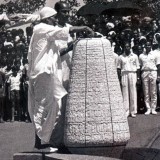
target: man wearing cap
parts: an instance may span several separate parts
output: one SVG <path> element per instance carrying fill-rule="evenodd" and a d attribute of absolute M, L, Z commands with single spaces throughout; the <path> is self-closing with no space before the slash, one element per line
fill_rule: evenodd
<path fill-rule="evenodd" d="M 61 66 L 60 55 L 59 51 L 67 46 L 68 36 L 69 32 L 74 32 L 82 30 L 86 30 L 93 34 L 93 31 L 88 27 L 69 27 L 71 28 L 65 27 L 61 28 L 56 25 L 57 22 L 55 17 L 57 13 L 53 8 L 48 7 L 44 7 L 40 12 L 41 23 L 34 26 L 33 34 L 31 40 L 29 47 L 28 58 L 29 66 L 28 70 L 29 82 L 28 103 L 28 107 L 30 116 L 35 128 L 36 134 L 39 139 L 39 143 L 36 141 L 35 147 L 39 149 L 45 147 L 49 142 L 52 131 L 60 114 L 61 102 L 61 98 L 67 94 L 65 89 L 62 84 L 61 71 Z M 49 148 L 47 151 L 54 151 L 57 149 Z"/>

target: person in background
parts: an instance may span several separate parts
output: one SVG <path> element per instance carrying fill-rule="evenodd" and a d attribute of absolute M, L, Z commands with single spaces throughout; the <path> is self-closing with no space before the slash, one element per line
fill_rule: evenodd
<path fill-rule="evenodd" d="M 158 75 L 159 73 L 159 67 L 160 61 L 157 57 L 152 51 L 151 53 L 151 42 L 149 41 L 147 41 L 145 47 L 146 52 L 142 52 L 144 53 L 140 54 L 139 59 L 140 64 L 142 73 L 141 76 L 143 85 L 144 99 L 147 110 L 145 113 L 145 115 L 149 115 L 151 112 L 154 116 L 155 115 L 157 114 L 156 110 L 157 102 L 157 89 L 156 85 L 157 77 L 157 66 L 158 68 Z M 158 79 L 159 81 L 159 78 Z"/>
<path fill-rule="evenodd" d="M 22 108 L 23 118 L 26 123 L 30 122 L 30 119 L 28 109 L 28 91 L 29 79 L 27 74 L 28 68 L 28 61 L 27 59 L 23 59 L 23 65 L 24 67 L 22 71 L 21 84 L 21 102 Z"/>
<path fill-rule="evenodd" d="M 9 123 L 11 121 L 12 117 L 12 111 L 10 110 L 12 110 L 11 106 L 10 91 L 10 85 L 8 81 L 8 80 L 12 73 L 12 62 L 10 62 L 7 64 L 7 68 L 3 71 L 5 74 L 5 79 L 6 77 L 5 84 L 5 118 Z"/>
<path fill-rule="evenodd" d="M 138 106 L 137 112 L 143 114 L 146 110 L 146 109 L 144 101 L 144 95 L 143 91 L 142 82 L 141 85 L 137 85 L 137 108 Z M 139 55 L 143 53 L 144 51 L 143 47 L 140 45 L 139 44 L 136 48 L 135 46 L 136 50 L 135 48 L 135 53 L 139 58 Z"/>
<path fill-rule="evenodd" d="M 153 42 L 154 48 L 152 52 L 154 54 L 155 54 L 159 62 L 160 56 L 160 33 L 155 33 L 154 36 Z M 157 80 L 157 89 L 158 93 L 157 102 L 157 110 L 159 110 L 160 108 L 160 78 L 159 74 L 160 76 L 159 70 L 160 72 L 159 66 L 160 68 L 160 65 L 157 65 L 157 69 L 158 69 L 157 73 L 158 71 L 157 75 L 158 73 L 157 77 L 158 75 Z"/>
<path fill-rule="evenodd" d="M 21 74 L 19 74 L 17 73 L 17 69 L 14 65 L 12 68 L 12 72 L 13 72 L 11 76 L 9 77 L 8 82 L 10 85 L 10 94 L 12 113 L 11 121 L 14 122 L 15 120 L 15 110 L 17 113 L 17 120 L 20 121 L 21 121 L 21 114 L 20 99 L 20 84 Z"/>
<path fill-rule="evenodd" d="M 68 47 L 63 50 L 61 50 L 61 54 L 62 68 L 62 73 L 63 85 L 66 90 L 68 90 L 69 79 L 71 64 L 72 57 L 73 43 L 74 40 L 73 37 L 70 36 L 70 34 L 68 34 L 68 39 L 67 43 Z M 68 28 L 72 26 L 73 25 L 68 24 L 68 21 L 70 8 L 68 3 L 60 1 L 55 4 L 55 7 L 54 7 L 57 12 L 57 14 L 58 24 L 62 27 L 68 27 Z M 82 31 L 81 33 L 83 33 Z"/>
<path fill-rule="evenodd" d="M 136 84 L 139 84 L 140 82 L 140 68 L 139 64 L 138 57 L 137 55 L 131 52 L 131 46 L 129 42 L 128 42 L 124 44 L 124 52 L 123 54 L 119 56 L 118 65 L 118 74 L 122 88 L 122 93 L 123 97 L 124 105 L 126 108 L 126 114 L 127 116 L 131 115 L 131 117 L 136 117 L 137 111 L 137 91 Z"/>

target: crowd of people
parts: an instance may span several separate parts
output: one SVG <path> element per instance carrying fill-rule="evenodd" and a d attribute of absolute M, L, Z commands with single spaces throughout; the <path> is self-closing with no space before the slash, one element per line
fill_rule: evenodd
<path fill-rule="evenodd" d="M 121 86 L 124 101 L 124 105 L 126 108 L 127 117 L 128 116 L 136 117 L 136 113 L 143 113 L 146 115 L 153 114 L 153 115 L 157 114 L 158 107 L 159 103 L 159 82 L 160 74 L 159 70 L 160 60 L 160 53 L 159 49 L 160 45 L 160 21 L 158 18 L 146 17 L 140 17 L 139 15 L 135 15 L 118 18 L 119 17 L 110 17 L 103 15 L 97 18 L 94 17 L 94 24 L 91 17 L 87 19 L 81 17 L 79 21 L 83 24 L 90 26 L 95 32 L 97 37 L 104 37 L 108 39 L 111 43 L 112 48 L 116 59 L 116 65 Z M 85 35 L 81 33 L 80 37 L 85 37 Z"/>
<path fill-rule="evenodd" d="M 159 93 L 160 71 L 160 20 L 152 17 L 141 17 L 138 15 L 123 17 L 116 17 L 104 15 L 99 16 L 79 17 L 68 17 L 69 13 L 69 8 L 66 9 L 66 4 L 58 4 L 54 10 L 50 8 L 46 8 L 40 11 L 41 22 L 35 22 L 29 27 L 27 27 L 25 31 L 21 29 L 14 29 L 6 30 L 4 20 L 0 25 L 0 104 L 0 122 L 9 121 L 13 122 L 16 120 L 30 122 L 30 118 L 35 125 L 36 139 L 35 147 L 42 147 L 41 142 L 48 142 L 54 125 L 55 124 L 60 124 L 56 122 L 57 118 L 55 114 L 55 110 L 63 108 L 66 103 L 62 98 L 67 94 L 69 78 L 69 72 L 71 65 L 71 56 L 68 54 L 65 58 L 65 54 L 73 49 L 74 40 L 78 38 L 84 38 L 91 34 L 96 37 L 109 39 L 113 51 L 113 55 L 120 83 L 127 116 L 136 117 L 136 113 L 143 113 L 146 115 L 153 114 L 153 115 L 157 114 L 157 107 L 159 104 Z M 27 103 L 30 105 L 31 117 L 29 116 Z M 68 55 L 69 65 L 62 62 L 66 61 Z M 73 27 L 65 22 L 67 21 L 74 26 L 81 26 L 79 27 Z M 30 69 L 27 75 L 28 65 L 28 60 Z M 52 84 L 55 88 L 51 87 L 47 84 Z M 60 50 L 61 46 L 62 48 L 66 45 L 65 49 Z M 30 92 L 28 92 L 28 85 L 30 88 Z M 58 16 L 58 26 L 56 19 Z M 64 74 L 68 78 L 64 79 Z M 33 26 L 36 25 L 33 32 Z M 29 43 L 31 48 L 29 50 Z M 48 134 L 45 133 L 47 129 Z"/>
<path fill-rule="evenodd" d="M 0 94 L 1 98 L 0 103 L 1 107 L 0 108 L 0 122 L 9 121 L 14 122 L 15 120 L 18 121 L 24 121 L 29 122 L 30 120 L 28 112 L 27 104 L 28 98 L 28 79 L 27 74 L 28 62 L 27 57 L 28 51 L 28 47 L 30 42 L 31 34 L 32 36 L 32 31 L 31 27 L 27 27 L 26 30 L 26 34 L 25 34 L 23 29 L 19 29 L 5 30 L 4 26 L 2 24 L 0 34 L 1 38 L 0 43 Z"/>
<path fill-rule="evenodd" d="M 125 102 L 127 106 L 134 104 L 134 113 L 132 116 L 135 117 L 136 112 L 143 113 L 146 111 L 146 107 L 149 106 L 149 99 L 153 100 L 153 97 L 148 96 L 149 92 L 146 93 L 144 86 L 142 82 L 143 79 L 139 75 L 140 81 L 137 86 L 135 81 L 134 85 L 135 85 L 134 89 L 132 88 L 126 88 L 122 82 L 123 68 L 122 55 L 125 54 L 126 48 L 126 43 L 130 49 L 130 53 L 136 54 L 138 58 L 141 54 L 146 53 L 147 48 L 146 47 L 149 43 L 149 52 L 154 51 L 158 52 L 159 45 L 160 21 L 159 19 L 150 17 L 140 17 L 139 15 L 135 15 L 123 17 L 107 16 L 108 15 L 93 16 L 79 17 L 68 17 L 68 23 L 78 26 L 88 26 L 93 29 L 96 37 L 101 37 L 106 38 L 110 41 L 117 60 L 116 61 L 118 69 L 121 69 L 121 74 L 119 77 Z M 27 104 L 23 101 L 24 95 L 27 96 L 27 78 L 26 71 L 27 61 L 28 47 L 33 30 L 33 24 L 29 27 L 26 28 L 26 33 L 24 33 L 24 30 L 20 29 L 5 30 L 5 24 L 2 20 L 0 36 L 1 34 L 0 47 L 0 59 L 1 71 L 2 75 L 5 74 L 5 79 L 1 78 L 1 84 L 2 88 L 5 88 L 5 94 L 2 100 L 3 110 L 1 114 L 1 123 L 4 120 L 9 120 L 14 121 L 15 114 L 17 114 L 17 119 L 29 121 L 27 110 Z M 20 77 L 19 82 L 20 88 L 16 89 L 19 90 L 21 94 L 14 93 L 12 90 L 12 86 L 14 86 L 16 82 L 10 77 L 17 77 L 13 72 L 17 72 Z M 86 38 L 86 31 L 77 33 L 76 38 Z M 155 88 L 150 86 L 151 93 L 156 92 L 157 94 L 157 89 L 158 84 L 154 83 Z M 129 90 L 133 91 L 136 86 L 136 93 L 138 94 L 138 98 L 130 95 L 132 95 Z M 141 62 L 139 66 L 139 59 L 138 62 L 138 67 L 143 67 Z M 157 100 L 154 93 L 154 101 L 158 101 Z M 156 67 L 157 68 L 159 62 L 157 62 Z M 156 102 L 154 107 L 155 108 L 157 107 Z M 128 81 L 128 85 L 132 85 Z M 141 73 L 144 72 L 142 68 Z M 138 71 L 141 68 L 137 68 Z M 154 70 L 152 67 L 150 70 Z M 24 98 L 27 100 L 27 97 Z M 152 89 L 154 88 L 154 91 Z M 18 103 L 18 105 L 15 104 Z"/>

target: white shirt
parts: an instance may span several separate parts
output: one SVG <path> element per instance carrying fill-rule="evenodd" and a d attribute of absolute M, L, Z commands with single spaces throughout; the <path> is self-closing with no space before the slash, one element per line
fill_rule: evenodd
<path fill-rule="evenodd" d="M 140 64 L 142 67 L 142 69 L 140 70 L 145 71 L 157 71 L 157 69 L 156 65 L 160 64 L 159 58 L 157 58 L 157 55 L 152 51 L 148 54 L 145 53 L 145 52 L 141 54 L 140 53 L 139 60 Z"/>
<path fill-rule="evenodd" d="M 157 65 L 160 64 L 160 50 L 159 49 L 155 49 L 157 50 L 151 51 L 151 52 L 156 55 L 157 59 Z"/>
<path fill-rule="evenodd" d="M 12 74 L 9 78 L 8 81 L 10 84 L 10 88 L 11 92 L 13 90 L 20 90 L 20 82 L 21 74 L 17 73 L 17 75 L 15 78 Z"/>
<path fill-rule="evenodd" d="M 136 72 L 138 68 L 139 69 L 140 69 L 138 57 L 136 54 L 132 53 L 131 53 L 127 56 L 125 53 L 119 56 L 117 68 L 121 69 L 121 72 L 129 71 L 134 72 Z"/>

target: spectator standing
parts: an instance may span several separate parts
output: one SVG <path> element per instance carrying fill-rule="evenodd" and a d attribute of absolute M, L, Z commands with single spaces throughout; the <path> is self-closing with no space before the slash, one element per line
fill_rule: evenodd
<path fill-rule="evenodd" d="M 160 56 L 160 33 L 156 33 L 154 36 L 154 40 L 153 38 L 154 44 L 152 45 L 157 46 L 154 48 L 156 49 L 152 51 L 156 56 L 159 62 Z M 160 68 L 159 70 L 160 65 L 157 65 L 158 71 L 157 84 L 158 94 L 158 98 L 157 96 L 158 100 L 157 102 L 159 102 L 157 104 L 159 109 L 160 105 L 160 72 L 159 74 L 160 70 Z"/>
<path fill-rule="evenodd" d="M 28 109 L 28 91 L 29 79 L 27 75 L 28 68 L 28 64 L 27 59 L 23 59 L 23 63 L 24 67 L 22 72 L 21 83 L 21 88 L 22 86 L 21 90 L 21 94 L 22 92 L 21 97 L 22 111 L 24 120 L 26 121 L 24 122 L 28 122 L 30 121 Z"/>
<path fill-rule="evenodd" d="M 145 52 L 141 54 L 140 53 L 139 60 L 142 72 L 141 77 L 142 77 L 143 89 L 144 95 L 144 99 L 147 110 L 145 113 L 145 115 L 149 115 L 151 113 L 155 115 L 156 114 L 157 114 L 156 110 L 157 102 L 157 89 L 156 85 L 157 77 L 157 67 L 160 63 L 159 59 L 156 56 L 152 51 L 151 53 L 151 42 L 149 41 L 148 40 L 145 47 L 146 51 L 147 52 Z"/>
<path fill-rule="evenodd" d="M 10 93 L 11 105 L 11 109 L 12 113 L 11 120 L 13 123 L 15 120 L 15 110 L 17 113 L 17 117 L 18 121 L 21 121 L 21 114 L 20 99 L 20 84 L 21 74 L 17 73 L 17 71 L 16 67 L 13 67 L 12 70 L 13 72 L 11 76 L 9 77 L 8 82 L 10 85 Z"/>
<path fill-rule="evenodd" d="M 125 108 L 126 106 L 126 114 L 127 116 L 131 115 L 131 117 L 136 117 L 137 111 L 137 91 L 136 86 L 137 82 L 140 83 L 139 70 L 140 69 L 139 65 L 138 56 L 135 54 L 131 52 L 131 47 L 129 42 L 124 44 L 124 52 L 123 54 L 119 56 L 118 67 L 118 74 L 120 78 L 122 88 L 122 92 L 124 103 Z"/>

